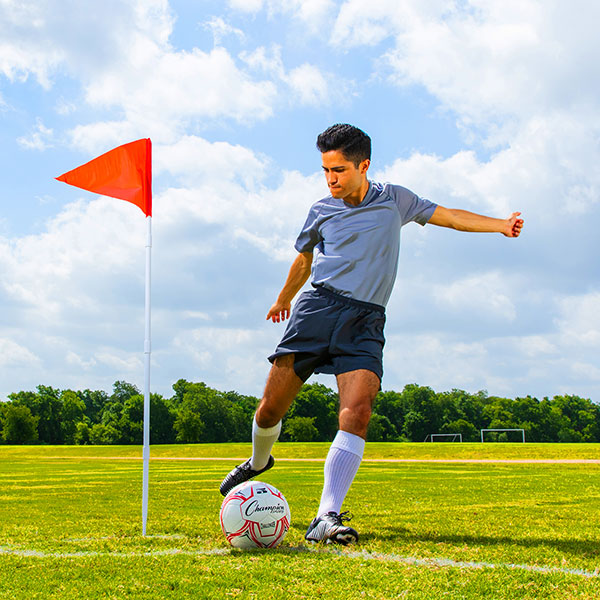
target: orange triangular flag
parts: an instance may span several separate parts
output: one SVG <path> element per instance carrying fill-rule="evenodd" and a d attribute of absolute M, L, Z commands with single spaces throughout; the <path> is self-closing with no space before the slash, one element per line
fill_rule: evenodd
<path fill-rule="evenodd" d="M 152 176 L 151 141 L 148 137 L 118 147 L 56 178 L 58 180 L 89 191 L 131 202 L 139 207 L 147 217 L 152 215 Z"/>

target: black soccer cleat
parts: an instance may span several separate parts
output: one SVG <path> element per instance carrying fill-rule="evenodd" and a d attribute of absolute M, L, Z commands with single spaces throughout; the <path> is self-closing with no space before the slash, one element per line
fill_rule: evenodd
<path fill-rule="evenodd" d="M 343 524 L 351 519 L 351 515 L 347 511 L 339 514 L 331 511 L 319 516 L 312 521 L 305 535 L 305 539 L 309 542 L 315 543 L 319 542 L 340 544 L 341 545 L 349 545 L 357 542 L 359 537 L 357 531 L 350 527 Z"/>
<path fill-rule="evenodd" d="M 250 465 L 251 459 L 235 467 L 224 479 L 220 486 L 220 493 L 225 497 L 229 492 L 229 491 L 238 485 L 245 482 L 270 469 L 273 467 L 275 461 L 272 455 L 270 455 L 266 466 L 260 470 L 253 470 Z"/>

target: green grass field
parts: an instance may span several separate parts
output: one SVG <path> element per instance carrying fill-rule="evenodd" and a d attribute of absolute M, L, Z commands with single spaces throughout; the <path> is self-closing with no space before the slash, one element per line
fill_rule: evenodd
<path fill-rule="evenodd" d="M 306 545 L 302 537 L 318 504 L 327 444 L 279 444 L 274 451 L 279 463 L 263 478 L 284 492 L 292 510 L 292 526 L 280 549 L 238 552 L 228 546 L 219 528 L 218 513 L 222 498 L 216 489 L 224 475 L 249 452 L 249 444 L 152 447 L 148 536 L 141 537 L 141 447 L 0 447 L 0 598 L 134 599 L 225 598 L 333 598 L 488 599 L 600 598 L 600 464 L 591 461 L 600 458 L 597 445 L 507 444 L 437 444 L 368 444 L 365 459 L 344 506 L 354 514 L 353 524 L 362 536 L 359 544 L 348 549 Z M 546 460 L 581 461 L 566 463 L 538 462 Z"/>

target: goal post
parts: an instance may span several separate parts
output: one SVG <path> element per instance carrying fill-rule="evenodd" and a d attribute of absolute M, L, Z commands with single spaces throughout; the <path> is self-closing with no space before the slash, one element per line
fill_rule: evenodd
<path fill-rule="evenodd" d="M 525 443 L 525 430 L 521 428 L 493 428 L 489 429 L 480 429 L 481 437 L 481 443 L 485 442 L 485 432 L 495 432 L 499 433 L 512 432 L 520 432 L 522 439 L 522 443 Z"/>
<path fill-rule="evenodd" d="M 433 442 L 437 441 L 446 442 L 462 442 L 462 433 L 435 433 L 433 434 L 428 434 L 424 441 L 425 442 Z M 446 439 L 439 439 L 444 438 Z"/>

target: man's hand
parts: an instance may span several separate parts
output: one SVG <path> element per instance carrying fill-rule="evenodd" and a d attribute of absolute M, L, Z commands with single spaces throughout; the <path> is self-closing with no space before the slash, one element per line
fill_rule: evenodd
<path fill-rule="evenodd" d="M 507 220 L 507 227 L 503 234 L 507 237 L 517 237 L 519 236 L 524 223 L 523 219 L 517 218 L 522 214 L 519 212 L 514 212 Z"/>
<path fill-rule="evenodd" d="M 267 320 L 271 319 L 274 323 L 284 322 L 290 315 L 291 307 L 291 303 L 287 304 L 277 302 L 269 309 L 266 319 Z"/>

